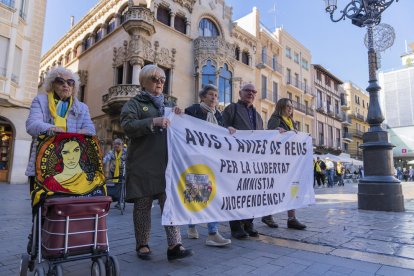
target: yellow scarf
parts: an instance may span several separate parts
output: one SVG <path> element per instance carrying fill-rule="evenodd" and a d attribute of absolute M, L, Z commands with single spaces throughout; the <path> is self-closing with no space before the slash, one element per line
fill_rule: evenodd
<path fill-rule="evenodd" d="M 73 99 L 74 98 L 70 97 L 70 101 L 66 114 L 64 118 L 59 116 L 57 113 L 56 109 L 56 105 L 54 99 L 54 92 L 52 91 L 50 92 L 48 92 L 48 104 L 49 110 L 51 114 L 54 119 L 54 125 L 61 128 L 65 131 L 67 131 L 67 117 L 69 113 L 69 110 L 72 104 Z"/>
<path fill-rule="evenodd" d="M 118 154 L 116 151 L 114 152 L 115 156 L 115 168 L 113 178 L 114 176 L 113 182 L 119 182 L 119 175 L 121 159 L 122 154 L 122 150 L 120 150 Z"/>
<path fill-rule="evenodd" d="M 289 130 L 293 130 L 294 128 L 292 119 L 290 117 L 282 116 L 282 118 L 287 125 L 288 125 L 289 129 Z"/>

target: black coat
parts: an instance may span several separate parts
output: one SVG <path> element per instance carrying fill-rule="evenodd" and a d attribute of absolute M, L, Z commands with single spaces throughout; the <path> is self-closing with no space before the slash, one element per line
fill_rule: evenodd
<path fill-rule="evenodd" d="M 185 114 L 189 115 L 196 118 L 206 121 L 207 117 L 207 112 L 202 108 L 201 108 L 200 104 L 193 104 L 193 105 L 185 109 Z M 218 125 L 223 126 L 223 118 L 220 112 L 216 110 L 215 114 L 214 114 L 217 120 L 218 124 Z"/>
<path fill-rule="evenodd" d="M 278 127 L 282 128 L 287 131 L 291 130 L 284 120 L 283 120 L 281 116 L 276 114 L 277 113 L 273 113 L 270 119 L 269 119 L 267 128 L 270 130 L 273 130 L 278 128 Z M 296 125 L 294 121 L 293 124 L 294 130 L 296 130 Z"/>

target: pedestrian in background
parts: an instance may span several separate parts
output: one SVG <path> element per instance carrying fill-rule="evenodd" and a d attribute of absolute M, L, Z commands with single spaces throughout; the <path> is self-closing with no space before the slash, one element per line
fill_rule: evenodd
<path fill-rule="evenodd" d="M 336 173 L 338 180 L 338 186 L 344 186 L 344 167 L 341 163 L 341 162 L 338 161 L 336 165 Z"/>
<path fill-rule="evenodd" d="M 199 97 L 201 101 L 200 104 L 195 104 L 185 109 L 185 113 L 193 117 L 218 125 L 223 126 L 223 119 L 221 114 L 216 108 L 218 104 L 218 89 L 213 85 L 207 84 L 209 85 L 205 85 L 199 93 Z M 223 246 L 231 244 L 231 240 L 222 237 L 218 230 L 218 222 L 207 222 L 208 232 L 208 236 L 206 240 L 206 245 L 213 246 Z M 187 235 L 188 233 L 188 238 L 194 239 L 198 239 L 199 235 L 195 226 L 196 225 L 189 225 Z"/>
<path fill-rule="evenodd" d="M 318 187 L 319 187 L 323 186 L 324 182 L 324 174 L 326 167 L 325 163 L 318 157 L 314 165 L 314 172 Z"/>
<path fill-rule="evenodd" d="M 250 83 L 242 86 L 242 87 L 239 93 L 240 98 L 238 102 L 229 104 L 223 111 L 223 123 L 225 127 L 231 127 L 237 130 L 263 130 L 263 122 L 261 116 L 256 110 L 253 105 L 257 92 L 256 87 Z M 253 218 L 251 219 L 229 221 L 232 236 L 237 239 L 243 239 L 249 237 L 258 237 L 259 235 L 258 231 L 254 227 Z"/>
<path fill-rule="evenodd" d="M 124 179 L 124 170 L 126 158 L 126 150 L 124 147 L 123 141 L 118 138 L 113 141 L 113 149 L 108 152 L 103 159 L 103 164 L 109 164 L 109 176 L 113 183 L 121 183 Z M 118 201 L 114 208 L 120 208 L 120 197 L 112 195 L 114 200 Z M 117 185 L 113 187 L 117 195 L 120 191 L 120 185 Z M 111 194 L 110 190 L 109 192 L 110 196 Z M 109 186 L 108 189 L 109 191 Z"/>
<path fill-rule="evenodd" d="M 123 106 L 120 117 L 122 126 L 126 135 L 131 139 L 127 149 L 126 170 L 127 175 L 126 182 L 126 201 L 134 203 L 133 218 L 136 242 L 136 251 L 139 258 L 145 260 L 151 259 L 151 251 L 149 245 L 151 226 L 151 210 L 153 198 L 158 198 L 161 210 L 163 211 L 166 195 L 165 173 L 167 162 L 167 142 L 166 129 L 171 122 L 164 115 L 165 107 L 174 105 L 164 98 L 163 90 L 166 79 L 164 71 L 155 65 L 151 64 L 143 67 L 140 72 L 139 79 L 142 89 L 136 96 L 132 98 Z M 185 249 L 181 243 L 181 236 L 179 226 L 165 226 L 168 245 L 167 256 L 168 260 L 190 257 L 193 253 L 191 249 Z M 173 112 L 180 114 L 181 110 L 177 107 L 173 107 Z"/>
<path fill-rule="evenodd" d="M 327 157 L 325 158 L 326 170 L 326 175 L 328 182 L 328 187 L 333 187 L 334 183 L 334 172 L 335 174 L 334 167 L 334 163 L 329 159 L 331 158 Z"/>
<path fill-rule="evenodd" d="M 294 109 L 293 104 L 291 100 L 287 98 L 280 98 L 277 103 L 275 110 L 272 115 L 268 123 L 268 130 L 277 130 L 282 133 L 289 131 L 293 131 L 297 132 L 295 123 L 293 119 L 293 113 Z M 302 230 L 306 228 L 306 225 L 300 223 L 296 217 L 296 213 L 294 209 L 287 211 L 288 214 L 287 227 L 293 229 Z M 272 215 L 262 217 L 262 222 L 268 226 L 272 228 L 277 228 L 278 224 L 274 220 Z"/>

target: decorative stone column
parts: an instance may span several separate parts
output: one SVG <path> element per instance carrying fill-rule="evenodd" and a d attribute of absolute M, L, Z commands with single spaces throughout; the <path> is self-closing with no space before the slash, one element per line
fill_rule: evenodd
<path fill-rule="evenodd" d="M 139 75 L 142 68 L 144 64 L 144 60 L 141 58 L 138 57 L 134 58 L 129 61 L 130 63 L 133 67 L 132 84 L 136 85 L 140 85 L 139 79 Z"/>
<path fill-rule="evenodd" d="M 171 12 L 170 15 L 170 27 L 174 28 L 175 17 L 175 13 L 173 12 Z"/>
<path fill-rule="evenodd" d="M 190 35 L 191 31 L 191 24 L 189 20 L 187 20 L 186 23 L 186 34 L 189 35 Z"/>

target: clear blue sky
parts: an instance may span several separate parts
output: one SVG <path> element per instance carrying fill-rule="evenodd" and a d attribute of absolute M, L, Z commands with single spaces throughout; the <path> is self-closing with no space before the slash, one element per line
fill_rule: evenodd
<path fill-rule="evenodd" d="M 255 1 L 245 0 L 226 0 L 227 4 L 233 7 L 233 19 L 235 20 L 251 12 L 253 6 L 257 6 L 260 12 L 262 23 L 270 29 L 274 29 L 275 23 L 278 27 L 282 26 L 294 37 L 312 52 L 312 63 L 320 64 L 344 81 L 351 81 L 362 88 L 366 88 L 368 84 L 367 50 L 364 45 L 365 29 L 359 28 L 351 24 L 350 20 L 334 23 L 330 21 L 329 15 L 324 12 L 324 0 L 259 0 Z M 402 0 L 393 3 L 383 14 L 382 22 L 393 26 L 396 33 L 396 38 L 393 46 L 381 54 L 382 58 L 381 62 L 382 66 L 381 70 L 387 70 L 400 68 L 400 56 L 405 50 L 405 40 L 409 43 L 414 41 L 414 0 Z M 44 53 L 68 31 L 70 23 L 70 16 L 74 14 L 77 23 L 99 0 L 73 0 L 69 1 L 55 0 L 47 0 L 47 7 L 45 29 L 42 52 Z M 343 8 L 350 0 L 338 0 L 339 9 Z M 276 14 L 271 11 L 276 4 Z"/>

